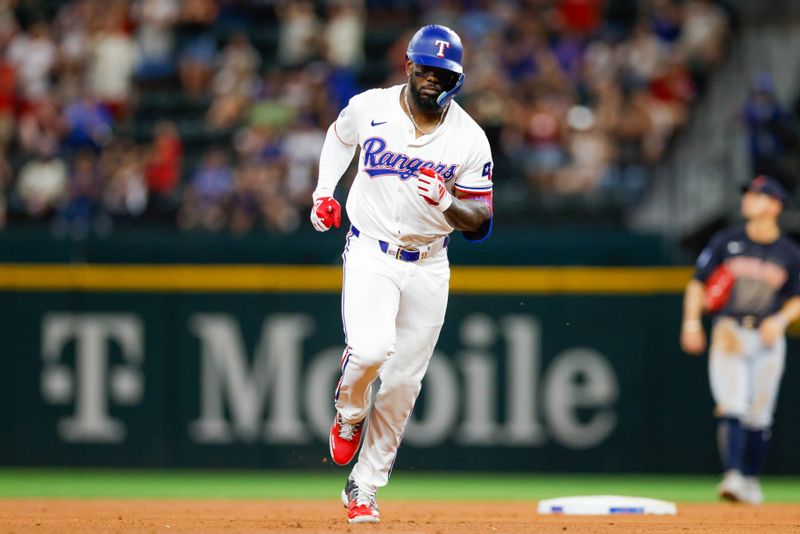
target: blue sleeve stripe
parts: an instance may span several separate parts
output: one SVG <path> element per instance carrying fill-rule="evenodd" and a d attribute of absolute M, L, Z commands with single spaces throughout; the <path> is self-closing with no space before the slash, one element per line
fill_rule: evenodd
<path fill-rule="evenodd" d="M 457 189 L 461 189 L 467 191 L 482 191 L 489 190 L 493 188 L 493 185 L 483 186 L 479 187 L 467 186 L 459 185 L 461 184 L 456 184 L 455 186 Z"/>

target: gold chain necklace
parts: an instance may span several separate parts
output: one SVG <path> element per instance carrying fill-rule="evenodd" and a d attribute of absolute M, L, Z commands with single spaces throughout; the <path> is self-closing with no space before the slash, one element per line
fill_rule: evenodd
<path fill-rule="evenodd" d="M 442 123 L 446 113 L 449 108 L 449 102 L 441 114 L 438 122 L 430 131 L 426 132 L 419 127 L 414 118 L 410 108 L 408 97 L 409 90 L 407 85 L 403 90 L 404 94 L 404 101 L 406 109 L 407 109 L 408 115 L 416 129 L 424 135 L 432 134 Z"/>

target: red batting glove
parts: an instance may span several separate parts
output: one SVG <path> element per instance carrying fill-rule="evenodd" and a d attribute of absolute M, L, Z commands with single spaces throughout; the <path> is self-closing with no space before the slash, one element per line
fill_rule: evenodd
<path fill-rule="evenodd" d="M 428 204 L 443 212 L 449 208 L 453 200 L 452 195 L 447 191 L 443 176 L 432 169 L 427 167 L 419 170 L 417 178 L 417 192 Z"/>
<path fill-rule="evenodd" d="M 310 219 L 315 229 L 320 232 L 324 232 L 328 230 L 333 226 L 339 229 L 341 221 L 341 205 L 332 197 L 320 197 L 314 203 L 311 213 Z"/>

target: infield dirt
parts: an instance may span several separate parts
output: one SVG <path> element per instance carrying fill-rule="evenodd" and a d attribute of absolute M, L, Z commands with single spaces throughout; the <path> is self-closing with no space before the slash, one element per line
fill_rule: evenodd
<path fill-rule="evenodd" d="M 536 502 L 430 502 L 388 501 L 381 503 L 382 522 L 376 525 L 348 525 L 341 503 L 316 501 L 133 500 L 0 499 L 0 533 L 82 533 L 86 532 L 133 533 L 157 532 L 170 533 L 284 533 L 299 534 L 337 532 L 446 534 L 451 533 L 604 533 L 609 532 L 774 533 L 800 532 L 800 504 L 767 504 L 760 506 L 724 504 L 678 504 L 678 516 L 544 516 L 536 514 Z"/>

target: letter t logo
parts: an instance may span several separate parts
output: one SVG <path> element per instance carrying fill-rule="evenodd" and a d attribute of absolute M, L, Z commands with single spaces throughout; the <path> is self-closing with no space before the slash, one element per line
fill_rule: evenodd
<path fill-rule="evenodd" d="M 144 384 L 144 376 L 140 369 L 144 356 L 144 329 L 139 317 L 127 314 L 87 314 L 49 313 L 42 320 L 42 356 L 44 364 L 41 377 L 42 394 L 49 404 L 74 404 L 74 414 L 59 421 L 58 431 L 61 438 L 68 442 L 100 443 L 119 442 L 125 439 L 126 429 L 124 423 L 110 415 L 110 404 L 135 405 L 142 399 Z M 75 348 L 74 366 L 61 361 L 63 348 L 73 340 Z M 118 346 L 122 362 L 110 362 L 109 345 L 113 342 Z"/>
<path fill-rule="evenodd" d="M 444 51 L 445 49 L 450 47 L 450 43 L 446 41 L 442 40 L 436 40 L 435 42 L 435 46 L 438 46 L 438 51 L 436 55 L 441 58 L 445 56 Z"/>

